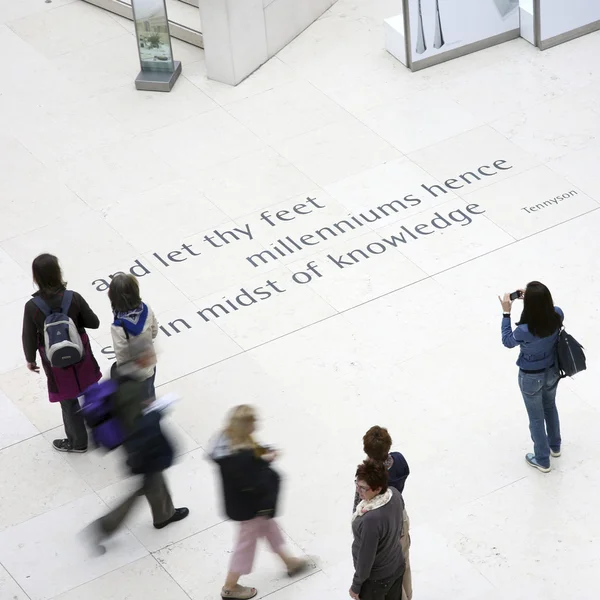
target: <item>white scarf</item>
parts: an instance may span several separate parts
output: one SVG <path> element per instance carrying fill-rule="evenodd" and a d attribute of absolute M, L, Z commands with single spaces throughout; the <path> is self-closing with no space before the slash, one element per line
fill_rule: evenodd
<path fill-rule="evenodd" d="M 391 488 L 388 488 L 384 493 L 376 496 L 370 500 L 362 500 L 357 506 L 356 510 L 353 514 L 352 519 L 352 523 L 357 518 L 362 516 L 368 512 L 379 508 L 387 504 L 391 500 L 392 494 Z"/>

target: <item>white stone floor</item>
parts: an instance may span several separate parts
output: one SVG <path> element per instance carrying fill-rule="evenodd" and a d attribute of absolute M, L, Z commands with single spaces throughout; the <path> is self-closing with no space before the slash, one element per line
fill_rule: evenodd
<path fill-rule="evenodd" d="M 232 404 L 253 402 L 262 413 L 262 438 L 284 449 L 280 467 L 286 478 L 281 523 L 293 549 L 316 557 L 317 571 L 291 583 L 265 550 L 248 582 L 273 600 L 345 598 L 352 577 L 350 518 L 354 469 L 362 457 L 361 435 L 373 423 L 387 426 L 412 467 L 404 496 L 412 519 L 415 600 L 597 599 L 600 562 L 599 377 L 597 370 L 600 229 L 600 34 L 594 34 L 542 53 L 520 39 L 413 75 L 383 51 L 382 19 L 397 12 L 397 0 L 343 0 L 237 89 L 207 81 L 202 50 L 174 41 L 174 50 L 185 71 L 171 94 L 139 93 L 132 86 L 138 67 L 132 24 L 76 0 L 0 0 L 0 162 L 0 591 L 1 600 L 204 600 L 218 598 L 230 551 L 233 527 L 222 516 L 218 486 L 204 450 Z M 63 456 L 52 451 L 48 442 L 61 433 L 60 409 L 47 403 L 44 380 L 26 370 L 20 345 L 21 309 L 32 290 L 29 263 L 42 250 L 59 255 L 70 286 L 82 292 L 102 319 L 101 329 L 90 333 L 103 369 L 110 367 L 109 305 L 100 280 L 136 265 L 145 297 L 162 322 L 158 373 L 161 391 L 178 391 L 184 398 L 170 419 L 182 458 L 168 473 L 176 503 L 191 506 L 190 519 L 159 532 L 152 529 L 147 507 L 142 505 L 103 558 L 90 558 L 76 534 L 133 484 L 120 469 L 118 455 Z M 590 371 L 559 385 L 564 451 L 547 476 L 528 468 L 522 456 L 531 449 L 526 416 L 517 385 L 516 354 L 501 347 L 499 294 L 534 279 L 545 281 L 566 313 L 568 327 L 587 347 Z M 334 227 L 335 239 L 323 229 L 373 209 L 383 217 L 372 224 Z M 237 229 L 239 239 L 217 248 L 205 236 Z M 301 205 L 298 213 L 282 212 L 274 227 L 259 218 Z M 270 249 L 278 260 L 266 256 L 255 268 L 246 257 Z M 283 240 L 295 253 L 276 254 L 277 240 Z M 217 317 L 199 311 L 222 302 Z M 459 176 L 487 165 L 486 176 Z M 319 274 L 306 284 L 306 273 L 309 262 Z M 405 206 L 376 208 L 408 196 Z M 457 190 L 424 189 L 447 182 Z"/>

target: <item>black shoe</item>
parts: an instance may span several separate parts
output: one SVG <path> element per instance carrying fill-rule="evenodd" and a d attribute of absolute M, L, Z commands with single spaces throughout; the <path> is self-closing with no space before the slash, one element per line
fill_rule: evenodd
<path fill-rule="evenodd" d="M 177 508 L 174 513 L 172 517 L 166 521 L 157 525 L 155 522 L 154 527 L 157 529 L 161 529 L 172 523 L 185 519 L 189 514 L 189 510 L 186 506 L 181 508 Z"/>
<path fill-rule="evenodd" d="M 53 445 L 54 449 L 61 452 L 74 453 L 83 453 L 87 452 L 87 446 L 83 448 L 74 448 L 68 439 L 58 439 L 53 441 Z"/>

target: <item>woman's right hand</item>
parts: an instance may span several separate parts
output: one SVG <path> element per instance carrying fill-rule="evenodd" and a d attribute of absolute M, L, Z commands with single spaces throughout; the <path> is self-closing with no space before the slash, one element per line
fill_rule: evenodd
<path fill-rule="evenodd" d="M 27 364 L 27 368 L 31 371 L 37 373 L 39 373 L 40 370 L 36 363 L 37 362 L 28 362 Z"/>

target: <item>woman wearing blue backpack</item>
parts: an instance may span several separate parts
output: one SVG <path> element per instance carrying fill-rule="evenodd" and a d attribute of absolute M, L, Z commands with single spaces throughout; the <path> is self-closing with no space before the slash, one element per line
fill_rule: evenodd
<path fill-rule="evenodd" d="M 525 458 L 528 464 L 544 473 L 550 472 L 550 456 L 557 458 L 561 456 L 561 440 L 559 416 L 556 405 L 556 395 L 560 374 L 557 356 L 557 344 L 564 317 L 562 310 L 554 305 L 551 293 L 545 285 L 534 280 L 528 284 L 525 290 L 519 290 L 500 298 L 503 311 L 502 324 L 502 342 L 506 348 L 521 347 L 517 363 L 519 370 L 518 382 L 529 417 L 531 435 L 534 445 L 534 453 L 528 453 Z M 511 309 L 514 299 L 522 299 L 524 304 L 520 320 L 513 332 L 511 324 Z"/>
<path fill-rule="evenodd" d="M 78 399 L 85 389 L 101 378 L 101 372 L 92 352 L 85 329 L 97 329 L 100 321 L 81 295 L 67 289 L 58 260 L 55 256 L 45 253 L 35 258 L 32 264 L 33 279 L 39 289 L 25 305 L 22 337 L 23 347 L 28 369 L 33 372 L 39 373 L 35 355 L 39 352 L 43 369 L 46 375 L 50 402 L 60 402 L 66 438 L 53 440 L 53 447 L 60 452 L 80 453 L 87 452 L 88 436 Z"/>

